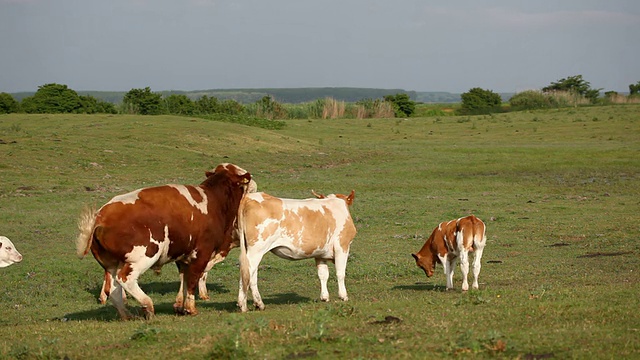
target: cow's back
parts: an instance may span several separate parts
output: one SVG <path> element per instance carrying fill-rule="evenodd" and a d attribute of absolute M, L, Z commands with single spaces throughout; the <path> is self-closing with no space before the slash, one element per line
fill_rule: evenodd
<path fill-rule="evenodd" d="M 247 241 L 249 246 L 259 241 L 273 241 L 283 239 L 290 239 L 302 248 L 305 253 L 311 253 L 315 249 L 326 247 L 331 241 L 339 238 L 342 246 L 346 248 L 355 235 L 356 230 L 344 200 L 335 198 L 317 199 L 281 199 L 265 193 L 253 193 L 245 196 L 240 207 L 242 214 Z"/>
<path fill-rule="evenodd" d="M 157 242 L 163 242 L 167 239 L 171 239 L 171 248 L 163 249 L 168 257 L 172 258 L 190 251 L 190 239 L 197 238 L 210 229 L 211 219 L 208 215 L 208 196 L 199 188 L 193 186 L 177 185 L 167 185 L 137 190 L 127 194 L 116 196 L 99 210 L 96 219 L 96 238 L 102 247 L 109 251 L 112 256 L 123 257 L 132 250 L 134 246 L 147 246 L 147 256 L 159 250 Z M 155 242 L 149 241 L 154 238 Z"/>

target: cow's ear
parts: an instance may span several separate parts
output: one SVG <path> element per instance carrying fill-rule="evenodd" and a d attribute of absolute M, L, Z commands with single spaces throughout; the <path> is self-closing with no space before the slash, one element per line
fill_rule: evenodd
<path fill-rule="evenodd" d="M 206 171 L 205 174 L 206 178 L 207 178 L 215 174 L 214 172 Z"/>
<path fill-rule="evenodd" d="M 251 177 L 250 173 L 247 172 L 241 176 L 241 184 L 246 184 L 250 183 L 251 179 Z"/>
<path fill-rule="evenodd" d="M 413 253 L 411 254 L 413 258 L 417 261 L 419 261 L 419 256 L 417 254 L 413 254 Z"/>
<path fill-rule="evenodd" d="M 347 198 L 347 202 L 349 206 L 350 205 L 352 204 L 355 197 L 355 190 L 352 190 L 350 194 Z"/>

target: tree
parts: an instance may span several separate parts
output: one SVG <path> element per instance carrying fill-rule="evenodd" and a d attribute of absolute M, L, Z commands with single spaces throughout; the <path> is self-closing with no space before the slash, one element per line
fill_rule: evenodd
<path fill-rule="evenodd" d="M 148 115 L 157 115 L 163 113 L 162 104 L 162 95 L 158 93 L 152 93 L 150 88 L 147 87 L 143 89 L 132 89 L 126 93 L 123 99 L 123 105 L 126 112 L 135 114 Z"/>
<path fill-rule="evenodd" d="M 221 105 L 216 97 L 209 97 L 206 95 L 204 95 L 195 101 L 195 108 L 198 114 L 211 114 L 221 112 Z"/>
<path fill-rule="evenodd" d="M 40 86 L 34 95 L 23 99 L 21 104 L 22 110 L 28 113 L 74 113 L 81 112 L 82 104 L 79 95 L 73 90 L 62 84 L 51 83 Z"/>
<path fill-rule="evenodd" d="M 179 95 L 173 94 L 164 99 L 167 109 L 169 114 L 182 115 L 193 115 L 196 109 L 194 103 L 186 95 L 180 94 Z"/>
<path fill-rule="evenodd" d="M 640 94 L 640 81 L 639 81 L 635 84 L 630 84 L 629 87 L 629 95 L 636 95 Z"/>
<path fill-rule="evenodd" d="M 468 92 L 461 94 L 461 99 L 462 101 L 461 108 L 464 113 L 479 113 L 490 112 L 499 110 L 502 100 L 500 95 L 490 90 L 487 90 L 476 87 L 469 90 Z"/>
<path fill-rule="evenodd" d="M 19 103 L 19 102 L 14 99 L 13 96 L 8 93 L 4 92 L 0 93 L 0 114 L 5 114 L 18 112 L 20 108 Z"/>
<path fill-rule="evenodd" d="M 411 100 L 408 94 L 403 93 L 399 93 L 395 95 L 385 95 L 384 100 L 393 104 L 395 117 L 410 117 L 415 111 L 415 102 Z"/>
<path fill-rule="evenodd" d="M 80 107 L 79 112 L 90 114 L 97 113 L 105 113 L 116 114 L 117 111 L 114 104 L 96 99 L 95 97 L 88 95 L 84 96 L 80 94 L 81 109 Z"/>
<path fill-rule="evenodd" d="M 576 75 L 561 79 L 556 82 L 552 82 L 549 86 L 543 88 L 542 91 L 545 92 L 564 91 L 582 96 L 588 99 L 594 104 L 597 100 L 598 96 L 601 89 L 592 89 L 589 82 L 585 81 L 581 75 Z"/>

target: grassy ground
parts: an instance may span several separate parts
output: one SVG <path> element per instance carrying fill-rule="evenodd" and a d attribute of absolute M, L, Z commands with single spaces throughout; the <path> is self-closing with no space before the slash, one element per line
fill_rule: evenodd
<path fill-rule="evenodd" d="M 637 223 L 640 195 L 640 106 L 628 105 L 461 117 L 452 116 L 381 120 L 291 120 L 283 130 L 272 131 L 227 123 L 176 117 L 53 115 L 1 115 L 0 125 L 0 234 L 11 238 L 24 257 L 24 262 L 0 270 L 0 358 L 206 358 L 432 358 L 436 357 L 573 358 L 640 358 L 640 301 L 640 228 Z M 200 315 L 193 317 L 174 316 L 172 306 L 178 286 L 176 269 L 168 264 L 159 277 L 151 272 L 142 275 L 141 284 L 157 305 L 154 320 L 118 321 L 114 307 L 96 303 L 103 271 L 91 256 L 79 261 L 74 254 L 75 223 L 83 205 L 102 205 L 113 196 L 141 187 L 170 183 L 196 184 L 204 180 L 204 171 L 222 162 L 232 162 L 252 172 L 260 190 L 282 197 L 309 198 L 311 189 L 324 193 L 357 191 L 352 211 L 358 230 L 347 269 L 348 303 L 338 301 L 333 266 L 329 286 L 332 302 L 319 303 L 319 286 L 313 261 L 288 262 L 271 255 L 265 256 L 259 275 L 266 311 L 240 314 L 235 305 L 238 281 L 237 250 L 209 273 L 211 301 L 197 301 Z M 440 265 L 433 278 L 427 279 L 411 258 L 438 222 L 473 213 L 486 221 L 488 239 L 478 291 L 461 292 L 459 270 L 455 277 L 456 291 L 444 291 L 445 280 Z M 134 312 L 139 304 L 129 300 Z"/>

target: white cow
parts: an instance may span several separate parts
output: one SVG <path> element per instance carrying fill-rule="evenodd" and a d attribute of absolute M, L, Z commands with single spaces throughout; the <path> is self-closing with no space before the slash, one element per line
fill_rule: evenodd
<path fill-rule="evenodd" d="M 264 305 L 258 290 L 257 279 L 258 267 L 263 256 L 269 251 L 282 258 L 292 260 L 315 258 L 321 286 L 321 301 L 329 301 L 327 282 L 329 276 L 328 261 L 335 262 L 340 298 L 345 301 L 349 300 L 344 282 L 346 267 L 351 243 L 356 234 L 356 229 L 349 211 L 355 195 L 353 190 L 350 195 L 316 195 L 319 199 L 307 199 L 301 200 L 277 198 L 265 193 L 246 194 L 239 207 L 238 224 L 241 251 L 240 260 L 241 274 L 239 288 L 238 305 L 243 313 L 247 311 L 247 290 L 250 285 L 255 307 L 263 311 Z"/>
<path fill-rule="evenodd" d="M 0 267 L 6 267 L 11 265 L 15 263 L 21 262 L 23 257 L 17 250 L 12 242 L 8 238 L 4 236 L 0 236 Z"/>

